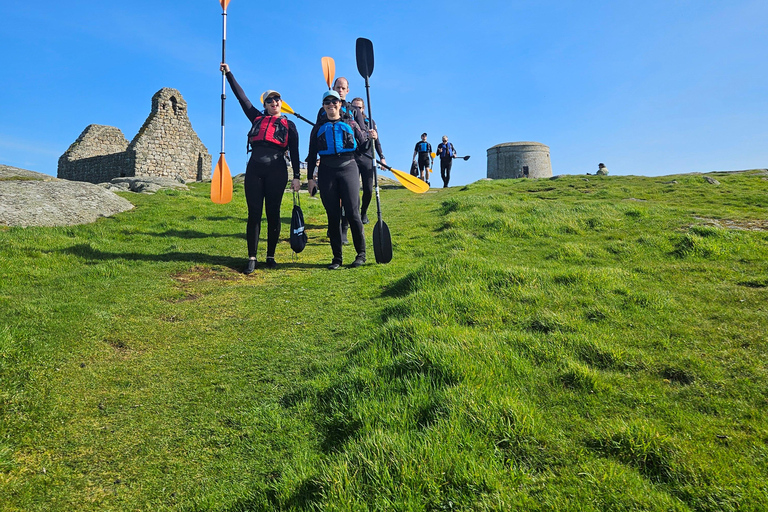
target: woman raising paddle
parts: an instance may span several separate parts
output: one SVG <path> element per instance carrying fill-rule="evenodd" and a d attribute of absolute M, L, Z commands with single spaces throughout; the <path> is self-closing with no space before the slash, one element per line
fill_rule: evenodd
<path fill-rule="evenodd" d="M 360 178 L 354 155 L 359 148 L 366 150 L 370 147 L 370 138 L 376 140 L 377 134 L 376 130 L 364 131 L 352 117 L 341 113 L 341 99 L 339 93 L 334 90 L 329 90 L 323 94 L 323 108 L 326 114 L 324 122 L 318 122 L 311 132 L 307 162 L 308 189 L 312 190 L 315 186 L 313 175 L 316 159 L 320 156 L 317 181 L 328 220 L 328 233 L 334 258 L 328 268 L 333 271 L 342 265 L 342 244 L 339 202 L 343 206 L 348 219 L 357 256 L 351 266 L 358 267 L 366 262 L 366 249 L 364 233 L 359 208 Z M 297 192 L 301 182 L 294 177 L 291 188 Z"/>
<path fill-rule="evenodd" d="M 288 174 L 285 153 L 288 149 L 295 179 L 300 175 L 299 139 L 295 124 L 280 113 L 282 104 L 280 93 L 273 90 L 266 91 L 263 96 L 265 110 L 263 113 L 251 103 L 235 79 L 226 63 L 221 63 L 221 71 L 225 73 L 231 88 L 252 125 L 248 135 L 248 146 L 251 153 L 246 170 L 244 185 L 248 211 L 246 234 L 249 258 L 243 273 L 250 274 L 255 270 L 257 259 L 257 250 L 263 209 L 266 205 L 267 226 L 268 230 L 267 239 L 266 266 L 271 269 L 277 266 L 274 256 L 281 229 L 280 210 L 283 195 L 288 179 Z"/>

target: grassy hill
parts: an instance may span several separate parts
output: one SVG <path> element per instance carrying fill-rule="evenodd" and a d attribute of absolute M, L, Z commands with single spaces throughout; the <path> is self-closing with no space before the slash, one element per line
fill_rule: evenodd
<path fill-rule="evenodd" d="M 279 268 L 242 276 L 246 208 L 240 185 L 230 205 L 212 205 L 205 185 L 148 195 L 125 194 L 137 208 L 83 227 L 0 229 L 0 510 L 172 510 L 195 511 L 297 510 L 764 510 L 768 508 L 768 312 L 768 173 L 752 172 L 658 177 L 570 176 L 549 180 L 486 181 L 417 196 L 402 189 L 382 191 L 384 218 L 392 231 L 395 257 L 387 266 L 370 263 L 358 269 L 324 270 L 331 258 L 320 200 L 302 199 L 311 242 L 296 259 L 285 241 L 277 249 Z M 285 240 L 291 199 L 283 203 Z M 355 256 L 348 246 L 345 264 Z"/>

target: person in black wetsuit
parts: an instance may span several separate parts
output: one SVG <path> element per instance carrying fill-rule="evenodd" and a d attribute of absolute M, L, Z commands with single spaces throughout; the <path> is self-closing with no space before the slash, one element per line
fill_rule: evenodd
<path fill-rule="evenodd" d="M 257 259 L 257 252 L 263 209 L 266 205 L 267 227 L 267 237 L 266 266 L 271 269 L 277 266 L 274 256 L 281 230 L 280 207 L 288 179 L 287 165 L 284 152 L 289 152 L 294 178 L 300 176 L 299 137 L 294 123 L 281 114 L 282 99 L 277 91 L 269 90 L 264 93 L 263 98 L 265 110 L 263 113 L 253 105 L 235 79 L 227 64 L 221 63 L 221 71 L 225 73 L 230 86 L 247 117 L 253 124 L 248 136 L 248 143 L 251 153 L 246 170 L 244 185 L 248 211 L 246 234 L 249 258 L 244 273 L 249 274 L 255 270 Z"/>
<path fill-rule="evenodd" d="M 308 190 L 319 186 L 322 201 L 325 208 L 328 222 L 328 232 L 333 258 L 328 268 L 333 271 L 342 265 L 341 215 L 340 202 L 347 214 L 357 255 L 351 267 L 359 267 L 366 262 L 366 246 L 363 227 L 359 211 L 359 172 L 353 155 L 359 146 L 363 150 L 370 148 L 370 140 L 378 137 L 375 129 L 365 133 L 350 114 L 341 115 L 341 98 L 335 90 L 324 92 L 323 98 L 324 120 L 316 125 L 311 131 L 307 164 Z M 319 154 L 320 158 L 317 185 L 313 177 L 316 159 Z M 292 190 L 298 190 L 301 182 L 295 178 L 292 183 Z"/>
<path fill-rule="evenodd" d="M 364 118 L 361 112 L 350 103 L 346 101 L 346 97 L 349 91 L 349 85 L 348 80 L 341 76 L 336 78 L 333 84 L 333 90 L 337 92 L 341 101 L 340 112 L 342 116 L 349 116 L 353 117 L 355 121 L 363 132 L 366 132 L 366 127 L 364 122 Z M 345 211 L 342 205 L 340 205 L 341 211 L 342 242 L 345 246 L 348 242 L 347 237 L 347 233 L 349 226 L 348 219 Z M 327 120 L 324 107 L 321 107 L 318 113 L 316 124 L 323 123 Z"/>
<path fill-rule="evenodd" d="M 456 151 L 451 142 L 448 142 L 448 137 L 444 135 L 442 138 L 442 142 L 438 145 L 437 153 L 440 157 L 441 177 L 444 183 L 443 188 L 447 188 L 450 178 L 450 173 L 453 160 L 456 154 Z"/>
<path fill-rule="evenodd" d="M 370 153 L 363 154 L 357 151 L 355 158 L 361 175 L 362 187 L 361 217 L 363 224 L 368 224 L 369 220 L 367 215 L 367 211 L 372 198 L 374 185 L 374 162 L 370 159 Z M 367 126 L 369 122 L 372 128 L 377 131 L 376 122 L 368 119 L 365 114 L 364 102 L 362 98 L 357 97 L 352 100 L 351 104 L 360 111 Z M 378 155 L 381 162 L 386 166 L 386 160 L 380 143 L 380 139 L 376 138 L 374 141 L 375 150 Z"/>
<path fill-rule="evenodd" d="M 427 133 L 422 133 L 420 142 L 416 144 L 412 160 L 417 161 L 420 173 L 420 178 L 429 185 L 429 170 L 431 167 L 432 155 L 431 157 L 432 147 L 427 141 Z"/>

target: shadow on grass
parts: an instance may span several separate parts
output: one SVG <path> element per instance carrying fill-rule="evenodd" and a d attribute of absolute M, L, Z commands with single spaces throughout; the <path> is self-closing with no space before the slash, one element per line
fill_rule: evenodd
<path fill-rule="evenodd" d="M 102 251 L 93 248 L 88 244 L 78 244 L 55 252 L 76 256 L 89 261 L 125 260 L 157 262 L 174 261 L 183 261 L 193 263 L 225 266 L 236 271 L 240 272 L 245 264 L 246 257 L 237 258 L 228 256 L 215 255 L 197 252 L 170 252 L 158 254 L 145 254 L 134 252 L 119 253 Z M 289 262 L 280 262 L 277 271 L 281 269 L 300 269 L 325 268 L 328 264 L 320 263 Z"/>
<path fill-rule="evenodd" d="M 264 512 L 278 510 L 307 510 L 314 509 L 322 502 L 323 496 L 323 486 L 319 481 L 313 478 L 308 478 L 300 483 L 296 489 L 286 498 L 281 498 L 278 493 L 274 488 L 269 488 L 265 491 L 255 491 L 255 497 L 250 497 L 239 500 L 226 509 L 226 512 Z"/>
<path fill-rule="evenodd" d="M 244 233 L 239 234 L 209 233 L 202 232 L 191 230 L 170 230 L 162 232 L 156 232 L 130 233 L 136 235 L 146 235 L 165 238 L 170 237 L 188 239 L 222 238 L 230 237 L 235 238 L 245 239 L 246 237 Z"/>

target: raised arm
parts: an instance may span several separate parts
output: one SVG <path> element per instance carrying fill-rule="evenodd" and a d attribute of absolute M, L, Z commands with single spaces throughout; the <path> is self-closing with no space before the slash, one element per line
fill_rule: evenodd
<path fill-rule="evenodd" d="M 225 74 L 230 87 L 238 100 L 244 112 L 252 123 L 257 116 L 263 115 L 261 111 L 252 104 L 245 93 L 236 80 L 226 63 L 222 63 L 220 68 Z"/>

